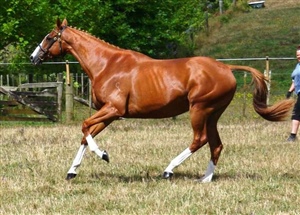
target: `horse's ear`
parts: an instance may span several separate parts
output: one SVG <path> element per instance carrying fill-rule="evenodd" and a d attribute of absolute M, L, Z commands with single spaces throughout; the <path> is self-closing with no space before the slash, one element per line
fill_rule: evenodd
<path fill-rule="evenodd" d="M 57 23 L 56 21 L 57 27 L 58 29 L 59 27 L 59 29 L 64 26 L 67 26 L 67 21 L 65 18 L 62 23 L 58 17 L 57 19 Z"/>
<path fill-rule="evenodd" d="M 63 26 L 67 26 L 68 24 L 67 19 L 65 18 L 62 23 L 61 25 Z"/>
<path fill-rule="evenodd" d="M 59 18 L 57 18 L 56 25 L 57 23 L 57 28 L 60 28 L 61 26 L 61 22 Z"/>

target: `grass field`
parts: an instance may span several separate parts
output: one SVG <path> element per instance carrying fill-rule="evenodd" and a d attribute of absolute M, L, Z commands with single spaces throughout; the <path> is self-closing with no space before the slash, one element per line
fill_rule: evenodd
<path fill-rule="evenodd" d="M 251 117 L 241 120 L 227 120 L 233 117 L 231 107 L 223 116 L 219 125 L 220 134 L 224 144 L 224 149 L 216 170 L 216 174 L 212 183 L 202 184 L 195 181 L 205 172 L 210 156 L 208 146 L 205 146 L 174 171 L 174 178 L 170 181 L 161 179 L 162 172 L 172 159 L 189 145 L 192 137 L 188 115 L 183 115 L 174 120 L 170 119 L 156 120 L 120 120 L 115 122 L 100 135 L 95 138 L 100 148 L 109 151 L 111 162 L 108 164 L 96 157 L 96 155 L 87 150 L 77 177 L 71 181 L 65 181 L 66 174 L 77 151 L 82 136 L 80 123 L 72 125 L 50 124 L 46 126 L 14 126 L 4 125 L 0 126 L 0 214 L 300 214 L 300 208 L 299 185 L 300 169 L 299 143 L 285 143 L 290 127 L 290 122 L 272 123 Z"/>
<path fill-rule="evenodd" d="M 290 121 L 275 123 L 265 121 L 257 116 L 249 106 L 250 99 L 247 104 L 246 118 L 242 113 L 242 104 L 232 104 L 220 120 L 219 129 L 224 148 L 212 183 L 202 184 L 195 181 L 205 172 L 210 156 L 208 146 L 205 146 L 175 170 L 173 180 L 162 180 L 161 175 L 171 160 L 188 146 L 193 138 L 187 113 L 174 120 L 170 119 L 156 120 L 120 120 L 115 122 L 95 138 L 100 148 L 108 151 L 111 163 L 107 164 L 88 150 L 78 171 L 78 175 L 72 182 L 64 179 L 79 147 L 82 136 L 80 122 L 68 125 L 50 123 L 46 124 L 0 123 L 0 214 L 142 214 L 248 214 L 300 214 L 300 180 L 300 144 L 285 142 L 290 130 Z M 279 48 L 268 49 L 264 52 L 254 52 L 247 44 L 254 44 L 251 38 L 262 38 L 262 44 L 268 43 L 270 47 L 277 47 L 277 42 L 284 33 L 295 38 L 299 36 L 299 28 L 294 28 L 294 33 L 289 31 L 294 27 L 285 23 L 278 16 L 289 17 L 290 12 L 295 14 L 298 8 L 290 9 L 292 3 L 297 4 L 295 0 L 280 1 L 268 0 L 266 10 L 258 10 L 254 18 L 269 24 L 269 20 L 275 20 L 269 28 L 277 26 L 278 33 L 271 34 L 272 40 L 261 32 L 263 28 L 243 24 L 253 16 L 253 12 L 244 15 L 227 27 L 227 34 L 223 27 L 216 34 L 221 36 L 206 43 L 211 46 L 209 55 L 217 57 L 236 56 L 241 57 L 238 52 L 234 52 L 234 47 L 240 47 L 256 57 L 271 55 Z M 294 38 L 281 46 L 284 52 L 279 52 L 278 56 L 294 50 L 294 45 L 298 43 Z M 230 43 L 225 41 L 230 33 L 234 34 L 238 44 L 232 44 L 233 49 L 229 50 L 222 46 Z M 237 27 L 246 34 L 251 36 L 246 41 L 239 38 L 240 34 L 233 32 Z M 284 10 L 277 10 L 284 5 Z M 279 29 L 279 24 L 286 26 Z M 81 121 L 82 115 L 76 119 Z M 247 29 L 253 32 L 247 33 Z M 262 18 L 267 15 L 268 19 Z M 261 46 L 257 43 L 256 48 Z"/>
<path fill-rule="evenodd" d="M 274 58 L 288 57 L 295 58 L 295 51 L 300 42 L 300 29 L 298 23 L 299 18 L 298 13 L 300 8 L 300 4 L 298 0 L 287 0 L 283 1 L 277 0 L 265 0 L 265 9 L 253 9 L 246 12 L 230 12 L 228 11 L 221 16 L 211 16 L 209 19 L 210 31 L 208 37 L 206 32 L 195 36 L 195 41 L 196 45 L 195 55 L 209 56 L 217 59 L 248 58 L 263 58 L 267 56 Z M 272 70 L 272 89 L 279 90 L 285 89 L 290 83 L 290 75 L 294 68 L 296 63 L 294 60 L 270 60 L 270 70 Z M 225 62 L 231 64 L 239 64 L 251 66 L 263 72 L 266 67 L 266 62 L 262 60 L 244 61 L 237 61 Z"/>

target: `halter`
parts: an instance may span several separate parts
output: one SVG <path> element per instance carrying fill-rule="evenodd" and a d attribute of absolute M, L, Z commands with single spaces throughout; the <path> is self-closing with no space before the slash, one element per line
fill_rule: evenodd
<path fill-rule="evenodd" d="M 64 54 L 62 52 L 62 46 L 61 37 L 62 33 L 66 28 L 68 26 L 63 26 L 61 30 L 58 32 L 54 30 L 52 30 L 58 34 L 54 37 L 50 39 L 52 40 L 50 41 L 47 48 L 46 49 L 42 48 L 42 46 L 40 44 L 38 45 L 42 51 L 43 53 L 43 55 L 39 57 L 41 61 L 42 60 L 43 60 L 45 56 L 49 51 L 50 49 L 57 40 L 59 43 L 60 51 L 60 55 Z"/>

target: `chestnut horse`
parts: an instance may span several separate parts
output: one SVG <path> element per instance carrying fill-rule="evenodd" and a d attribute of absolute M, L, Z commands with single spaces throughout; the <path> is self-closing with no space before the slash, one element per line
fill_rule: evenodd
<path fill-rule="evenodd" d="M 44 59 L 69 53 L 76 58 L 92 82 L 92 96 L 93 102 L 98 111 L 92 116 L 84 121 L 82 125 L 83 138 L 78 152 L 67 174 L 67 179 L 72 179 L 77 175 L 76 170 L 80 165 L 87 146 L 101 158 L 109 162 L 108 152 L 99 149 L 93 138 L 111 123 L 120 117 L 129 118 L 162 118 L 175 116 L 189 111 L 193 134 L 193 140 L 190 146 L 172 160 L 163 173 L 163 178 L 171 178 L 173 174 L 173 169 L 179 165 L 205 144 L 209 143 L 211 158 L 206 173 L 199 181 L 206 182 L 211 181 L 223 146 L 217 128 L 218 120 L 232 100 L 236 90 L 236 81 L 231 70 L 249 71 L 252 75 L 255 86 L 253 103 L 255 111 L 265 119 L 271 121 L 281 121 L 288 115 L 292 105 L 292 100 L 284 100 L 270 107 L 266 106 L 267 88 L 264 76 L 258 71 L 253 68 L 245 66 L 227 65 L 207 57 L 196 57 L 177 59 L 161 60 L 153 59 L 135 51 L 125 50 L 109 44 L 87 33 L 68 26 L 66 18 L 62 23 L 58 19 L 54 30 L 47 34 L 43 40 L 30 57 L 33 64 L 41 64 Z"/>

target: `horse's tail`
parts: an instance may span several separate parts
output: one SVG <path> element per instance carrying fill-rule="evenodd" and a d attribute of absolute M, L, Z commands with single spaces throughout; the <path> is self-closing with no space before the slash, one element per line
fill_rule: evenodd
<path fill-rule="evenodd" d="M 272 121 L 282 121 L 286 119 L 290 114 L 291 110 L 293 107 L 294 101 L 291 99 L 286 99 L 279 102 L 271 106 L 267 106 L 267 102 L 268 88 L 266 82 L 268 81 L 264 76 L 264 75 L 257 70 L 253 68 L 246 66 L 232 65 L 228 65 L 231 70 L 246 71 L 250 72 L 252 75 L 255 88 L 253 95 L 253 105 L 256 112 L 262 117 L 267 120 Z"/>

